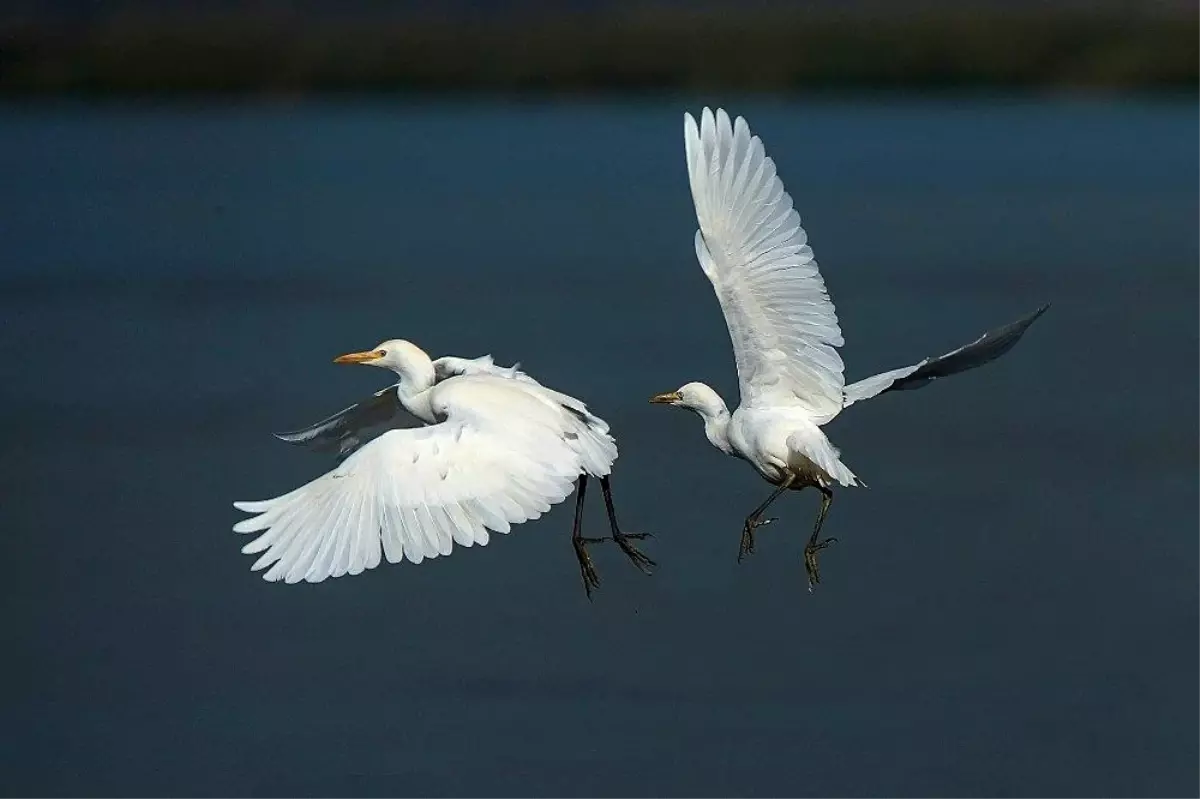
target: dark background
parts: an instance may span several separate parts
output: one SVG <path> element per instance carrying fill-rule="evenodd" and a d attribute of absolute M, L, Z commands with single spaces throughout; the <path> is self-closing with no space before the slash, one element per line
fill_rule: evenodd
<path fill-rule="evenodd" d="M 315 78 L 278 84 L 244 68 L 233 85 L 123 83 L 87 60 L 71 80 L 22 80 L 0 63 L 0 345 L 0 554 L 7 569 L 0 727 L 0 788 L 5 794 L 468 795 L 1195 795 L 1197 788 L 1197 193 L 1194 11 L 1167 4 L 1056 5 L 1055 13 L 1096 24 L 1120 14 L 1186 26 L 1189 73 L 1173 81 L 1067 80 L 1052 69 L 1014 81 L 956 66 L 948 83 L 905 75 L 786 78 L 727 69 L 629 83 L 616 68 L 529 85 L 462 72 L 457 83 L 390 78 L 332 89 Z M 385 384 L 382 372 L 331 366 L 332 355 L 403 336 L 437 354 L 491 354 L 591 403 L 620 437 L 615 493 L 626 528 L 656 533 L 646 548 L 662 567 L 647 580 L 612 549 L 596 553 L 603 583 L 592 605 L 584 598 L 569 543 L 570 503 L 480 549 L 309 586 L 269 585 L 250 572 L 230 501 L 275 496 L 319 474 L 330 462 L 273 440 L 268 433 L 313 421 Z M 870 488 L 839 491 L 825 530 L 841 541 L 824 555 L 822 586 L 806 593 L 800 552 L 817 506 L 815 495 L 787 496 L 752 559 L 735 564 L 741 519 L 770 490 L 749 468 L 710 449 L 694 417 L 646 404 L 647 396 L 701 378 L 737 402 L 727 332 L 692 251 L 693 216 L 682 155 L 682 114 L 708 103 L 745 115 L 781 166 L 839 311 L 850 380 L 950 349 L 1049 300 L 1055 304 L 1012 354 L 982 370 L 852 408 L 826 430 Z M 135 5 L 29 4 L 22 26 L 70 47 L 137 11 Z M 560 19 L 529 5 L 412 7 L 433 25 L 510 48 L 471 20 Z M 837 15 L 860 38 L 904 13 L 852 3 Z M 573 14 L 666 15 L 677 11 L 591 2 Z M 936 40 L 913 40 L 914 59 L 954 65 Z M 262 4 L 290 18 L 319 19 L 321 6 Z M 176 4 L 176 20 L 228 13 L 216 5 Z M 908 6 L 910 19 L 952 19 L 934 3 Z M 1021 9 L 979 6 L 1023 26 Z M 371 28 L 365 5 L 339 20 Z M 1079 49 L 1061 48 L 1059 64 L 1086 61 Z M 598 496 L 587 524 L 604 530 Z M 770 41 L 747 52 L 770 60 Z"/>
<path fill-rule="evenodd" d="M 606 0 L 156 0 L 8 0 L 0 10 L 0 93 L 22 95 L 49 92 L 103 94 L 196 92 L 280 95 L 317 91 L 546 92 L 613 92 L 749 88 L 774 91 L 825 89 L 990 86 L 1023 88 L 1193 90 L 1198 74 L 1197 7 L 1188 0 L 660 0 L 645 2 Z"/>

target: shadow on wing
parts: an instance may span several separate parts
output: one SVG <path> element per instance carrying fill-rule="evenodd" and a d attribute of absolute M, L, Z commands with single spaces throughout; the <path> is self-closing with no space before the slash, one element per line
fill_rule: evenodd
<path fill-rule="evenodd" d="M 295 431 L 273 434 L 278 438 L 288 443 L 303 446 L 320 453 L 336 453 L 340 462 L 362 446 L 390 429 L 420 427 L 423 423 L 404 409 L 399 400 L 395 384 L 375 393 L 368 399 L 353 405 L 314 424 Z"/>
<path fill-rule="evenodd" d="M 1017 343 L 1025 332 L 1050 306 L 1046 304 L 1029 315 L 1007 325 L 988 331 L 975 341 L 941 356 L 929 358 L 910 374 L 898 379 L 884 391 L 908 390 L 922 387 L 933 380 L 979 367 L 1005 354 Z"/>

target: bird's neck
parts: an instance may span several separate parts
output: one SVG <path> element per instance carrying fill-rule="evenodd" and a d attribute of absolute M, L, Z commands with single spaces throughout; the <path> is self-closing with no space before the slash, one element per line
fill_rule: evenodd
<path fill-rule="evenodd" d="M 706 437 L 714 447 L 726 454 L 733 454 L 733 448 L 729 438 L 729 428 L 731 415 L 724 401 L 718 397 L 714 397 L 714 401 L 694 410 L 702 417 Z"/>
<path fill-rule="evenodd" d="M 397 393 L 401 403 L 408 411 L 418 418 L 428 423 L 433 423 L 437 421 L 431 407 L 430 390 L 435 382 L 435 372 L 432 362 L 427 359 L 421 362 L 407 363 L 401 368 L 395 369 L 400 378 L 397 388 Z"/>

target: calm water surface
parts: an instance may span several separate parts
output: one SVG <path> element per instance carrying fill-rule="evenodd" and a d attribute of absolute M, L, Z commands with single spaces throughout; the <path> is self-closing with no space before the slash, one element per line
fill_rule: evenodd
<path fill-rule="evenodd" d="M 844 325 L 850 379 L 951 348 L 1050 299 L 1055 305 L 1013 354 L 984 370 L 854 408 L 828 428 L 848 464 L 872 487 L 839 493 L 826 528 L 841 541 L 825 555 L 821 590 L 805 592 L 800 552 L 818 502 L 807 494 L 788 497 L 752 559 L 734 563 L 741 519 L 768 491 L 750 469 L 709 449 L 695 418 L 647 405 L 648 395 L 703 378 L 735 400 L 734 371 L 719 310 L 695 261 L 680 129 L 684 101 L 530 105 L 388 102 L 260 106 L 11 106 L 0 110 L 0 550 L 6 569 L 0 784 L 6 794 L 837 795 L 1195 795 L 1197 784 L 1197 121 L 1193 102 L 784 100 L 720 98 L 764 136 L 799 207 Z M 623 445 L 614 487 L 626 527 L 650 532 L 659 574 L 642 578 L 615 550 L 597 553 L 603 584 L 594 605 L 584 599 L 569 544 L 569 504 L 482 549 L 310 586 L 270 586 L 248 572 L 229 501 L 276 495 L 327 468 L 324 458 L 276 443 L 268 432 L 310 422 L 384 384 L 381 372 L 330 366 L 333 354 L 404 336 L 437 353 L 493 354 L 585 399 L 612 423 Z"/>

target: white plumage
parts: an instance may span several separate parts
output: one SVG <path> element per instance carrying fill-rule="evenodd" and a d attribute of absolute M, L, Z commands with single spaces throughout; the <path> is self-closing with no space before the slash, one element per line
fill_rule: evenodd
<path fill-rule="evenodd" d="M 685 116 L 685 139 L 689 178 L 699 224 L 694 243 L 699 263 L 713 285 L 730 330 L 744 404 L 785 404 L 803 407 L 818 424 L 834 417 L 842 405 L 843 363 L 836 349 L 844 343 L 837 318 L 793 203 L 758 137 L 752 137 L 745 120 L 739 117 L 733 126 L 724 110 L 714 115 L 706 109 L 699 127 L 690 115 Z"/>
<path fill-rule="evenodd" d="M 747 518 L 742 537 L 742 554 L 753 551 L 754 529 L 769 522 L 760 519 L 767 506 L 784 490 L 816 486 L 824 495 L 821 510 L 804 555 L 811 585 L 819 580 L 816 553 L 830 542 L 817 539 L 836 484 L 849 486 L 861 484 L 820 428 L 851 404 L 887 391 L 917 388 L 938 378 L 982 365 L 1008 351 L 1046 307 L 947 354 L 845 385 L 843 363 L 837 349 L 844 344 L 836 313 L 796 210 L 759 138 L 752 135 L 743 117 L 731 122 L 726 111 L 704 109 L 699 122 L 685 113 L 684 132 L 688 176 L 699 227 L 694 239 L 698 262 L 713 286 L 728 326 L 738 374 L 741 402 L 733 414 L 712 387 L 694 382 L 650 400 L 694 410 L 704 419 L 706 437 L 721 451 L 748 461 L 778 490 Z"/>
<path fill-rule="evenodd" d="M 252 567 L 270 581 L 315 582 L 407 559 L 413 563 L 450 554 L 454 546 L 487 545 L 491 532 L 508 533 L 512 526 L 537 518 L 570 495 L 577 480 L 596 475 L 606 482 L 618 452 L 607 425 L 576 399 L 547 388 L 514 367 L 506 369 L 494 365 L 490 357 L 476 359 L 444 358 L 434 361 L 411 343 L 392 339 L 369 351 L 339 357 L 338 362 L 381 366 L 394 370 L 401 378 L 393 388 L 400 405 L 426 426 L 389 430 L 351 452 L 336 468 L 291 492 L 270 500 L 234 503 L 236 508 L 255 515 L 234 525 L 235 532 L 261 534 L 242 549 L 245 554 L 261 554 Z M 379 417 L 378 404 L 392 399 L 382 391 L 373 396 L 374 410 L 353 406 L 301 432 L 280 436 L 294 443 L 314 443 L 323 438 L 342 440 L 349 434 L 357 447 L 357 426 L 364 424 L 364 414 Z M 582 570 L 586 557 L 577 544 Z"/>

